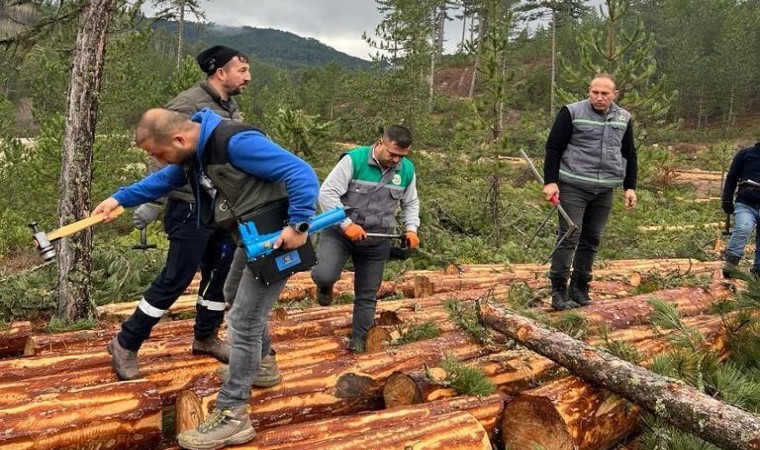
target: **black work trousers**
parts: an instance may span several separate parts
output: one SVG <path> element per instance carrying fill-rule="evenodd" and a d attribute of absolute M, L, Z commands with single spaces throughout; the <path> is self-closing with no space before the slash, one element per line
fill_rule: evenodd
<path fill-rule="evenodd" d="M 567 280 L 570 275 L 570 270 L 585 278 L 590 278 L 600 242 L 612 207 L 613 189 L 605 187 L 601 188 L 582 188 L 559 181 L 561 205 L 578 228 L 561 243 L 552 256 L 549 277 L 553 280 Z M 568 228 L 567 222 L 559 214 L 559 224 L 558 239 L 563 236 Z"/>
<path fill-rule="evenodd" d="M 200 266 L 202 276 L 200 284 L 194 333 L 196 339 L 204 339 L 214 334 L 223 321 L 225 301 L 223 287 L 237 246 L 229 233 L 198 225 L 193 204 L 174 200 L 168 200 L 164 221 L 164 229 L 168 236 L 169 246 L 165 267 L 144 293 L 142 300 L 131 317 L 123 323 L 118 339 L 121 346 L 132 351 L 137 351 L 145 340 L 149 338 L 151 330 L 154 326 L 189 285 Z"/>

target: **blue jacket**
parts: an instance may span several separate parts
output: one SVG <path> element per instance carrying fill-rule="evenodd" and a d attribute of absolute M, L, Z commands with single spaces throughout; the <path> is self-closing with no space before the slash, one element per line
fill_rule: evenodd
<path fill-rule="evenodd" d="M 270 140 L 262 132 L 251 130 L 236 134 L 229 141 L 227 151 L 229 162 L 239 170 L 268 181 L 276 183 L 284 183 L 289 197 L 289 222 L 294 223 L 305 221 L 309 222 L 315 213 L 316 204 L 319 188 L 318 180 L 313 170 L 307 163 Z M 139 181 L 129 186 L 120 188 L 113 196 L 123 207 L 133 207 L 159 198 L 188 182 L 185 167 L 177 164 L 171 164 Z M 206 144 L 214 129 L 223 119 L 207 107 L 192 116 L 191 120 L 201 124 L 200 138 L 195 155 L 199 166 L 203 166 L 203 155 Z M 198 173 L 193 173 L 190 181 L 198 193 Z"/>

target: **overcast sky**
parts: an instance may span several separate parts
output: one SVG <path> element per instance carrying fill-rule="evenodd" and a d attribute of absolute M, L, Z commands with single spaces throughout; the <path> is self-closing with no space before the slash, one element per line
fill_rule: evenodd
<path fill-rule="evenodd" d="M 222 25 L 237 26 L 248 26 L 262 28 L 272 28 L 291 32 L 300 36 L 314 38 L 342 52 L 365 59 L 370 59 L 369 55 L 375 53 L 361 37 L 363 32 L 367 32 L 370 36 L 374 36 L 374 31 L 381 18 L 375 0 L 200 0 L 201 8 L 205 11 L 208 21 Z M 145 11 L 151 15 L 150 10 Z"/>

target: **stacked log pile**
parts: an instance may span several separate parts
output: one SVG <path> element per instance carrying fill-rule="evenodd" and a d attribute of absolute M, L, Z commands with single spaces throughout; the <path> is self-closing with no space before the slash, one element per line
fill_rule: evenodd
<path fill-rule="evenodd" d="M 557 391 L 586 392 L 555 381 L 563 373 L 554 361 L 525 349 L 505 350 L 502 345 L 480 345 L 461 329 L 445 305 L 452 301 L 467 305 L 478 299 L 507 297 L 517 286 L 535 291 L 538 309 L 549 313 L 546 265 L 451 266 L 442 271 L 415 271 L 384 285 L 382 295 L 402 295 L 404 299 L 379 301 L 376 322 L 382 336 L 367 354 L 348 351 L 352 304 L 310 308 L 302 300 L 314 297 L 314 286 L 306 273 L 292 278 L 280 299 L 283 305 L 272 312 L 269 325 L 284 381 L 271 389 L 254 389 L 249 403 L 259 438 L 243 448 L 259 449 L 322 448 L 424 448 L 489 448 L 501 421 L 505 402 L 536 387 L 555 386 Z M 177 430 L 194 426 L 210 411 L 222 383 L 213 375 L 219 363 L 209 357 L 190 354 L 193 319 L 161 321 L 140 351 L 141 381 L 118 383 L 104 347 L 119 329 L 116 325 L 97 330 L 53 334 L 27 333 L 23 346 L 13 345 L 26 357 L 0 360 L 0 422 L 34 417 L 29 429 L 51 436 L 50 441 L 37 440 L 35 448 L 76 447 L 84 442 L 110 442 L 104 448 L 161 448 L 161 409 L 173 409 Z M 684 287 L 632 297 L 635 287 L 647 278 L 690 273 L 712 275 L 721 264 L 686 260 L 612 261 L 598 268 L 591 288 L 596 304 L 576 311 L 588 322 L 588 342 L 594 343 L 596 325 L 604 323 L 614 339 L 634 343 L 642 351 L 655 354 L 665 347 L 644 324 L 652 310 L 646 300 L 655 297 L 669 302 L 701 327 L 717 327 L 720 323 L 702 316 L 713 302 L 730 297 L 735 291 L 718 282 L 708 289 Z M 444 357 L 451 357 L 482 369 L 498 388 L 498 393 L 485 398 L 460 397 L 446 382 L 446 373 L 435 379 Z M 409 328 L 427 322 L 436 323 L 440 336 L 397 346 L 395 338 Z M 19 425 L 12 434 L 0 433 L 0 448 L 19 448 L 30 433 Z M 100 308 L 100 315 L 122 317 L 134 312 L 137 303 Z M 197 294 L 191 291 L 172 310 L 174 314 L 194 311 Z M 351 274 L 345 274 L 336 286 L 337 294 L 353 292 Z M 598 436 L 605 434 L 604 427 L 595 429 Z M 65 417 L 66 428 L 55 422 Z M 299 307 L 287 307 L 297 300 Z"/>

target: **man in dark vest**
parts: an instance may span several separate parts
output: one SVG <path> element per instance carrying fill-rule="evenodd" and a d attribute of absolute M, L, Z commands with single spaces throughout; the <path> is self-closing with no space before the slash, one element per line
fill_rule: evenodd
<path fill-rule="evenodd" d="M 591 304 L 588 285 L 592 278 L 592 266 L 612 207 L 613 189 L 619 186 L 624 188 L 625 208 L 636 206 L 637 157 L 634 145 L 631 114 L 613 102 L 618 94 L 612 75 L 600 73 L 591 80 L 587 99 L 563 106 L 558 113 L 546 143 L 543 191 L 548 201 L 557 198 L 578 229 L 562 242 L 552 256 L 549 274 L 552 290 L 552 307 L 558 311 Z M 569 225 L 560 214 L 559 236 L 564 235 Z"/>
<path fill-rule="evenodd" d="M 263 208 L 287 200 L 287 221 L 274 248 L 292 249 L 300 247 L 307 242 L 309 223 L 314 214 L 318 192 L 318 181 L 314 172 L 308 164 L 268 139 L 265 134 L 249 126 L 224 120 L 212 111 L 204 109 L 188 120 L 179 114 L 165 109 L 152 109 L 143 114 L 137 127 L 135 141 L 138 146 L 167 166 L 142 180 L 119 190 L 95 208 L 94 213 L 103 212 L 106 216 L 119 205 L 130 207 L 160 198 L 189 181 L 196 200 L 192 218 L 197 224 L 228 229 L 234 233 L 238 217 L 254 216 Z M 256 437 L 246 408 L 252 382 L 259 370 L 262 356 L 268 354 L 267 317 L 288 278 L 265 284 L 246 266 L 237 287 L 236 296 L 227 317 L 229 342 L 231 346 L 228 375 L 218 396 L 214 410 L 207 419 L 195 429 L 180 433 L 178 443 L 187 449 L 206 449 L 247 442 Z M 238 248 L 236 253 L 244 252 L 244 248 Z"/>
<path fill-rule="evenodd" d="M 351 348 L 360 352 L 364 349 L 367 332 L 374 322 L 378 289 L 382 280 L 384 265 L 390 254 L 390 241 L 386 238 L 367 237 L 367 233 L 392 234 L 396 232 L 396 214 L 400 206 L 405 229 L 404 238 L 410 248 L 416 248 L 420 244 L 417 232 L 420 222 L 415 170 L 412 162 L 407 158 L 412 142 L 411 132 L 403 126 L 394 125 L 387 128 L 382 136 L 374 145 L 358 147 L 344 154 L 325 180 L 320 190 L 319 202 L 323 212 L 339 206 L 348 207 L 349 216 L 338 226 L 329 229 L 322 233 L 317 252 L 319 263 L 312 271 L 312 278 L 317 286 L 318 302 L 324 306 L 332 302 L 333 285 L 339 278 L 347 259 L 351 257 L 354 267 L 354 287 L 355 295 L 352 321 Z"/>

